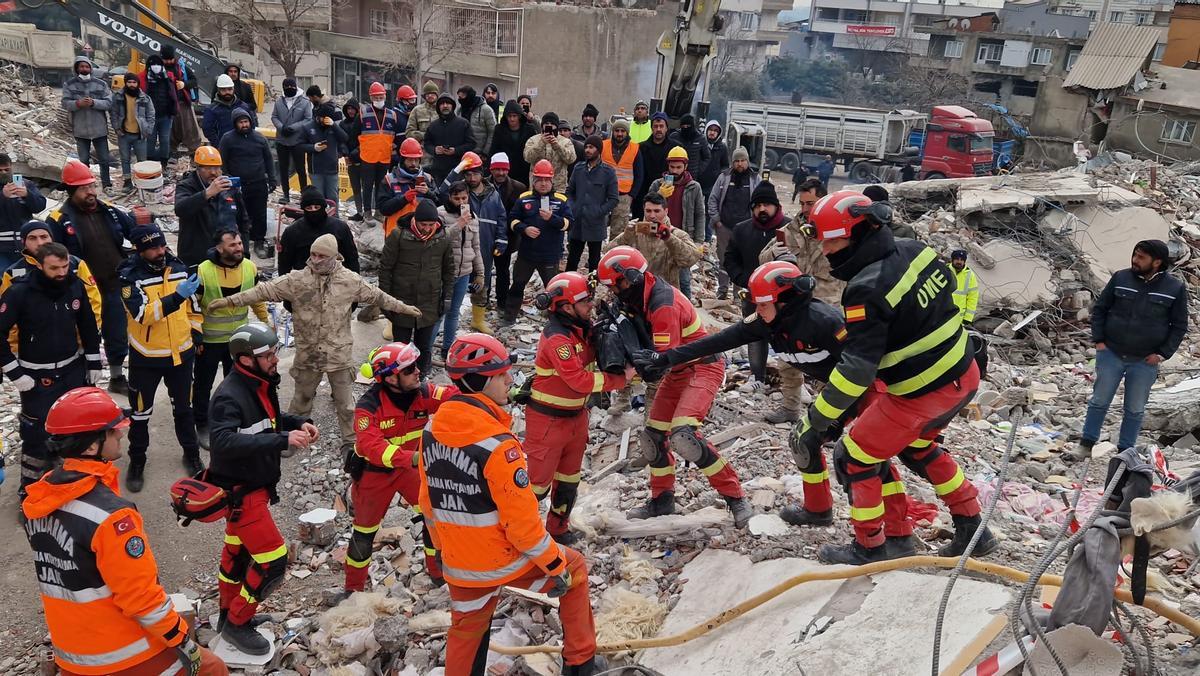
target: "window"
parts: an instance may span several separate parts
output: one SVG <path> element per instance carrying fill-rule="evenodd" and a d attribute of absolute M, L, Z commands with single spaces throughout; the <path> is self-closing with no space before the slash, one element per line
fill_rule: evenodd
<path fill-rule="evenodd" d="M 369 33 L 373 36 L 384 36 L 388 34 L 390 26 L 388 10 L 370 10 L 369 15 Z"/>
<path fill-rule="evenodd" d="M 972 86 L 975 91 L 999 95 L 1001 87 L 1001 83 L 998 81 L 981 81 L 976 83 Z"/>
<path fill-rule="evenodd" d="M 948 137 L 947 146 L 949 150 L 959 152 L 966 152 L 967 148 L 966 137 L 962 135 L 952 135 Z"/>
<path fill-rule="evenodd" d="M 738 12 L 737 17 L 738 29 L 741 31 L 752 32 L 758 29 L 758 25 L 759 15 L 754 12 Z"/>
<path fill-rule="evenodd" d="M 1053 51 L 1049 48 L 1035 48 L 1031 51 L 1030 62 L 1033 65 L 1047 65 L 1051 64 Z"/>
<path fill-rule="evenodd" d="M 1152 15 L 1147 12 L 1134 12 L 1134 17 L 1136 25 L 1147 25 L 1152 23 Z"/>
<path fill-rule="evenodd" d="M 1094 21 L 1098 15 L 1098 10 L 1086 10 L 1085 14 L 1089 19 Z"/>
<path fill-rule="evenodd" d="M 1196 128 L 1196 122 L 1184 120 L 1167 120 L 1164 124 L 1160 139 L 1161 142 L 1168 143 L 1191 144 L 1193 141 Z"/>
<path fill-rule="evenodd" d="M 1152 61 L 1157 62 L 1161 61 L 1164 55 L 1167 45 L 1164 43 L 1158 43 L 1155 47 L 1152 54 Z"/>
<path fill-rule="evenodd" d="M 1021 79 L 1014 79 L 1012 89 L 1013 96 L 1035 97 L 1037 96 L 1039 84 L 1037 81 L 1032 81 Z"/>
<path fill-rule="evenodd" d="M 1110 11 L 1108 21 L 1114 23 L 1119 23 L 1124 21 L 1124 11 Z"/>
<path fill-rule="evenodd" d="M 962 57 L 964 43 L 961 41 L 952 40 L 945 43 L 944 54 L 945 58 L 952 58 L 957 59 Z"/>
<path fill-rule="evenodd" d="M 1067 53 L 1066 70 L 1069 71 L 1072 69 L 1078 58 L 1081 50 L 1072 50 Z"/>
<path fill-rule="evenodd" d="M 976 63 L 992 62 L 1000 62 L 1003 50 L 1003 43 L 981 43 L 978 47 Z"/>

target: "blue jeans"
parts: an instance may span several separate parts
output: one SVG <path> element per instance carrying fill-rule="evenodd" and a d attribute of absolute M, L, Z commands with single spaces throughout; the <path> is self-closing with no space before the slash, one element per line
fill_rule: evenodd
<path fill-rule="evenodd" d="M 136 161 L 144 161 L 147 157 L 147 140 L 136 134 L 127 134 L 122 132 L 118 138 L 118 147 L 123 175 L 125 179 L 127 188 L 132 178 L 131 166 L 132 158 L 136 156 Z"/>
<path fill-rule="evenodd" d="M 456 337 L 461 309 L 467 295 L 470 278 L 470 274 L 457 277 L 453 289 L 453 293 L 443 318 L 441 355 L 444 359 Z"/>
<path fill-rule="evenodd" d="M 314 185 L 321 191 L 326 199 L 333 202 L 335 206 L 339 206 L 339 178 L 338 174 L 314 174 L 309 177 Z"/>
<path fill-rule="evenodd" d="M 166 163 L 170 157 L 171 146 L 170 137 L 174 116 L 165 116 L 155 120 L 155 127 L 148 140 L 147 149 L 147 155 L 151 159 Z"/>
<path fill-rule="evenodd" d="M 107 188 L 111 187 L 110 169 L 109 165 L 111 158 L 107 136 L 93 139 L 76 138 L 78 159 L 85 165 L 91 165 L 91 151 L 94 147 L 100 170 L 102 187 Z"/>
<path fill-rule="evenodd" d="M 679 272 L 680 280 L 679 289 L 686 298 L 691 298 L 691 268 L 684 268 Z"/>
<path fill-rule="evenodd" d="M 101 291 L 102 315 L 102 325 L 101 330 L 106 357 L 110 366 L 123 364 L 128 352 L 128 328 L 126 311 L 120 289 L 109 291 Z"/>
<path fill-rule="evenodd" d="M 1157 377 L 1158 367 L 1138 358 L 1122 359 L 1109 348 L 1096 352 L 1096 379 L 1088 407 L 1082 434 L 1083 442 L 1094 442 L 1098 440 L 1108 409 L 1122 380 L 1125 384 L 1122 421 L 1119 432 L 1118 449 L 1122 450 L 1134 446 L 1139 432 L 1150 390 Z"/>

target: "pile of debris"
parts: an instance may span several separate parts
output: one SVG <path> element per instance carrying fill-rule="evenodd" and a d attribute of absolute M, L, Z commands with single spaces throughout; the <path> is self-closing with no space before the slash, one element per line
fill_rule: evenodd
<path fill-rule="evenodd" d="M 0 148 L 14 160 L 14 172 L 45 180 L 57 180 L 69 156 L 77 151 L 70 133 L 68 113 L 62 109 L 59 90 L 25 80 L 16 65 L 0 65 L 0 135 L 4 140 L 0 142 Z M 111 145 L 115 152 L 115 140 Z"/>

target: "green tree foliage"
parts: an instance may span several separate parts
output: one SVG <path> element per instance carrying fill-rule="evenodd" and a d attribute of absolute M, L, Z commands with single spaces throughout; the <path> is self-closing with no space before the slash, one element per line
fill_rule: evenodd
<path fill-rule="evenodd" d="M 719 120 L 723 123 L 728 101 L 750 101 L 761 98 L 762 94 L 759 79 L 754 73 L 731 71 L 723 71 L 713 82 L 709 89 L 711 105 L 710 110 L 710 118 Z"/>
<path fill-rule="evenodd" d="M 791 57 L 781 57 L 772 60 L 766 65 L 765 78 L 768 84 L 778 92 L 788 94 L 799 92 L 803 98 L 818 97 L 832 97 L 838 94 L 844 83 L 846 66 L 841 62 L 819 59 L 808 61 L 800 61 Z"/>

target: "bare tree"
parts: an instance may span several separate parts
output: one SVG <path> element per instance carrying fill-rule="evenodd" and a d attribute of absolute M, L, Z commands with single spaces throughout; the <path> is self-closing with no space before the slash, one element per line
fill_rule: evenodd
<path fill-rule="evenodd" d="M 390 65 L 402 70 L 409 70 L 413 73 L 415 85 L 424 82 L 431 72 L 438 71 L 448 58 L 484 36 L 477 23 L 473 22 L 459 9 L 440 4 L 431 0 L 407 0 L 390 3 L 387 26 L 383 36 L 396 44 Z"/>
<path fill-rule="evenodd" d="M 301 61 L 305 56 L 315 54 L 310 48 L 308 30 L 315 27 L 327 28 L 329 24 L 331 0 L 196 0 L 197 9 L 209 13 L 212 21 L 236 43 L 256 46 L 267 54 L 283 71 L 286 77 L 294 77 Z"/>

